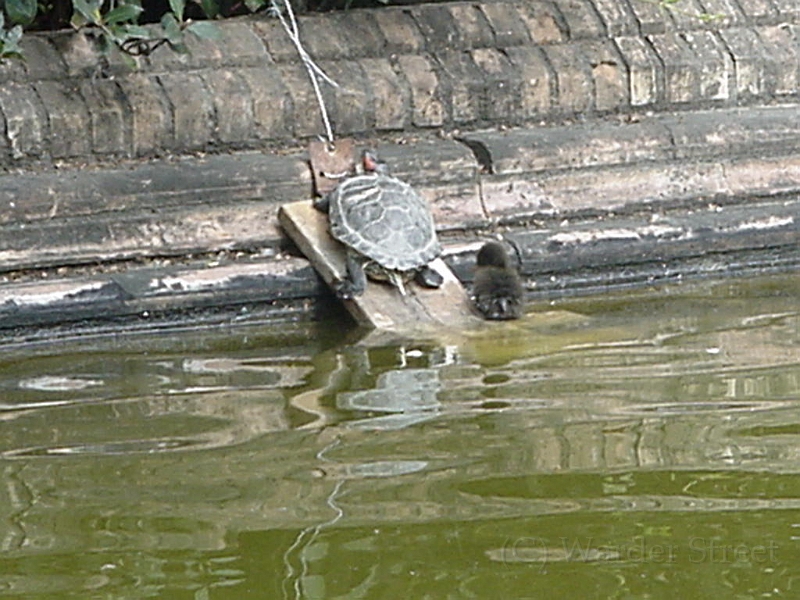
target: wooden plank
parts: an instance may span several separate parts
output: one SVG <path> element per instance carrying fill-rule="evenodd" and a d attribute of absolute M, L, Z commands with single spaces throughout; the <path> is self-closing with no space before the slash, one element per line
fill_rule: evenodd
<path fill-rule="evenodd" d="M 428 326 L 464 327 L 481 321 L 472 312 L 471 303 L 460 282 L 441 259 L 437 259 L 430 265 L 444 277 L 444 284 L 438 289 L 426 289 L 411 281 L 407 286 L 407 295 L 403 296 L 391 285 L 370 280 L 363 295 L 343 303 L 359 324 L 374 328 L 397 330 L 410 330 Z M 346 276 L 345 247 L 329 235 L 327 216 L 313 208 L 311 201 L 302 201 L 281 206 L 279 219 L 282 226 L 310 261 L 327 284 L 332 285 Z"/>

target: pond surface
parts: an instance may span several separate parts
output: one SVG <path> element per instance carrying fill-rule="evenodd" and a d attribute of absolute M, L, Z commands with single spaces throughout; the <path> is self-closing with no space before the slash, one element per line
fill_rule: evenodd
<path fill-rule="evenodd" d="M 362 338 L 343 323 L 244 326 L 146 336 L 125 336 L 4 351 L 0 356 L 0 598 L 334 599 L 557 598 L 800 598 L 800 277 L 791 276 L 689 285 L 531 305 L 525 320 L 416 340 Z"/>

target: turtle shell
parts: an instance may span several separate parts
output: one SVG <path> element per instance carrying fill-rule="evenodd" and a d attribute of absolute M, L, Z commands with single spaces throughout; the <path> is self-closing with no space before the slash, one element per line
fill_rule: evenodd
<path fill-rule="evenodd" d="M 400 271 L 415 270 L 427 264 L 441 254 L 441 247 L 437 238 L 433 220 L 426 201 L 409 185 L 395 178 L 382 174 L 365 174 L 346 179 L 331 193 L 329 208 L 330 229 L 332 236 L 384 268 Z"/>

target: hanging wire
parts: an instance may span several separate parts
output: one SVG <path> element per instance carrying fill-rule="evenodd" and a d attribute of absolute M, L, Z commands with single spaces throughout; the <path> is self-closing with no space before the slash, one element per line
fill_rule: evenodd
<path fill-rule="evenodd" d="M 313 60 L 304 48 L 300 39 L 298 24 L 290 0 L 271 0 L 271 13 L 279 19 L 285 31 L 296 48 L 301 59 L 309 75 L 319 107 L 328 143 L 333 147 L 334 137 L 327 110 L 320 88 L 319 78 L 338 89 L 340 86 L 327 75 Z"/>

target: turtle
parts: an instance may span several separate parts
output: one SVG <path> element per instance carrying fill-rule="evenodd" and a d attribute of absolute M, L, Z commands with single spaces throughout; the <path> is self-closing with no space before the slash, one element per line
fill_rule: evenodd
<path fill-rule="evenodd" d="M 477 255 L 473 289 L 473 299 L 477 309 L 486 320 L 508 320 L 520 318 L 522 312 L 524 290 L 517 270 L 511 266 L 505 247 L 500 242 L 487 242 L 480 249 Z"/>
<path fill-rule="evenodd" d="M 346 246 L 346 278 L 333 287 L 340 299 L 351 299 L 362 294 L 366 288 L 367 276 L 374 280 L 388 281 L 398 289 L 401 295 L 406 296 L 405 282 L 413 278 L 423 287 L 438 288 L 443 284 L 443 276 L 428 265 L 442 253 L 428 204 L 409 184 L 389 175 L 387 166 L 369 149 L 362 153 L 363 172 L 343 179 L 331 192 L 313 202 L 316 209 L 328 213 L 330 234 Z"/>

